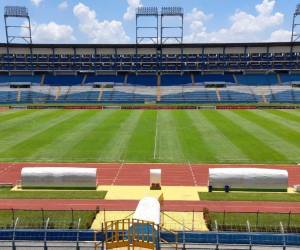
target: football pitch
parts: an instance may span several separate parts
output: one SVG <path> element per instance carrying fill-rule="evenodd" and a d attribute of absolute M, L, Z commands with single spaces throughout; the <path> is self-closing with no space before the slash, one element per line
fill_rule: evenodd
<path fill-rule="evenodd" d="M 300 111 L 296 110 L 219 110 L 101 110 L 20 110 L 0 112 L 0 161 L 15 162 L 21 162 L 25 161 L 34 162 L 116 162 L 121 161 L 130 162 L 223 163 L 300 163 Z"/>

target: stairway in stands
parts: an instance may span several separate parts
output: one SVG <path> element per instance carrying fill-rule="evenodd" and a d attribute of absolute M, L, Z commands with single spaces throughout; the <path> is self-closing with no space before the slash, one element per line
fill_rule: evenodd
<path fill-rule="evenodd" d="M 102 85 L 100 90 L 99 93 L 97 101 L 100 102 L 102 99 L 103 95 L 103 91 L 104 85 Z"/>
<path fill-rule="evenodd" d="M 156 100 L 158 102 L 160 102 L 161 98 L 161 87 L 160 89 L 161 81 L 161 77 L 159 74 L 157 77 L 157 85 Z"/>
<path fill-rule="evenodd" d="M 21 98 L 21 90 L 18 90 L 17 95 L 17 102 L 20 102 Z"/>
<path fill-rule="evenodd" d="M 266 96 L 264 95 L 262 95 L 261 98 L 263 102 L 263 103 L 267 103 L 268 102 Z"/>
<path fill-rule="evenodd" d="M 277 80 L 280 86 L 281 84 L 282 86 L 282 82 L 280 74 L 277 73 L 276 76 L 277 76 Z"/>
<path fill-rule="evenodd" d="M 84 85 L 86 81 L 87 77 L 87 74 L 85 74 L 81 82 L 81 85 Z"/>
<path fill-rule="evenodd" d="M 43 74 L 41 78 L 40 85 L 41 86 L 45 85 L 44 84 L 45 78 L 45 74 Z"/>
<path fill-rule="evenodd" d="M 217 87 L 216 90 L 216 95 L 219 102 L 221 101 L 221 98 L 220 91 Z"/>
<path fill-rule="evenodd" d="M 61 94 L 61 87 L 57 87 L 56 91 L 55 100 L 56 102 L 58 100 Z"/>
<path fill-rule="evenodd" d="M 236 85 L 240 85 L 239 84 L 236 74 L 233 74 L 234 81 Z"/>

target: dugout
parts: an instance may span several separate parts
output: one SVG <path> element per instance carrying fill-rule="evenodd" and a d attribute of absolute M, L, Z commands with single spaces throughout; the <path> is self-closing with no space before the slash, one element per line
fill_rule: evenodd
<path fill-rule="evenodd" d="M 254 168 L 210 168 L 209 171 L 209 184 L 210 190 L 223 190 L 227 185 L 229 188 L 229 190 L 251 190 L 274 191 L 287 191 L 288 185 L 288 172 L 285 170 L 270 169 Z"/>
<path fill-rule="evenodd" d="M 65 167 L 24 167 L 21 172 L 21 182 L 22 188 L 40 188 L 44 189 L 47 188 L 54 189 L 58 188 L 63 189 L 96 189 L 97 168 L 87 168 Z"/>

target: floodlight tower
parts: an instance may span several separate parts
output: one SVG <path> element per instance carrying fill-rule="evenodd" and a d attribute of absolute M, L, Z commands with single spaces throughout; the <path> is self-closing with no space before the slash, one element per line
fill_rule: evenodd
<path fill-rule="evenodd" d="M 156 7 L 138 7 L 136 13 L 136 44 L 140 44 L 148 40 L 149 41 L 155 44 L 159 44 L 159 17 L 158 8 Z M 154 26 L 152 23 L 149 27 L 148 23 L 147 25 L 142 22 L 141 18 L 147 18 L 154 19 L 155 22 Z M 146 33 L 145 35 L 145 30 L 148 30 L 150 34 Z"/>
<path fill-rule="evenodd" d="M 31 25 L 30 19 L 27 8 L 26 7 L 18 6 L 6 6 L 4 9 L 4 20 L 5 24 L 6 38 L 7 44 L 12 44 L 15 40 L 20 39 L 24 41 L 28 44 L 32 44 Z M 21 20 L 24 19 L 28 22 L 27 23 L 22 25 L 20 24 L 9 24 L 10 19 L 12 19 L 12 18 Z M 15 34 L 10 31 L 11 28 L 14 28 L 19 29 L 19 33 Z M 22 29 L 27 30 L 27 34 L 26 35 L 22 35 Z"/>
<path fill-rule="evenodd" d="M 165 44 L 168 40 L 174 40 L 181 44 L 183 43 L 183 27 L 184 13 L 183 8 L 179 7 L 163 7 L 161 10 L 161 44 Z M 172 26 L 169 25 L 164 22 L 166 17 L 176 17 L 180 19 L 180 23 L 178 25 Z M 177 33 L 170 35 L 167 32 L 167 30 L 175 30 Z"/>
<path fill-rule="evenodd" d="M 296 7 L 296 8 L 293 18 L 293 22 L 292 31 L 291 42 L 295 42 L 299 40 L 300 36 L 299 32 L 296 31 L 298 27 L 299 25 L 300 27 L 300 20 L 298 20 L 300 15 L 300 5 L 299 3 Z"/>

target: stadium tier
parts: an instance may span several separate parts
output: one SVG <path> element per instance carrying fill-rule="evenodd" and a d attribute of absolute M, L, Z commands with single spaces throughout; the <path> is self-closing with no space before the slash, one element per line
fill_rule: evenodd
<path fill-rule="evenodd" d="M 172 44 L 157 46 L 149 44 L 139 45 L 54 45 L 38 44 L 34 45 L 0 44 L 0 103 L 10 103 L 58 102 L 65 103 L 71 102 L 94 103 L 142 103 L 147 102 L 170 103 L 294 103 L 300 103 L 300 62 L 300 43 L 251 43 L 247 44 L 186 44 L 178 45 Z"/>
<path fill-rule="evenodd" d="M 168 103 L 300 103 L 300 90 L 284 85 L 282 86 L 228 86 L 225 88 L 207 88 L 204 86 L 167 86 L 161 87 L 125 86 L 116 86 L 113 88 L 104 88 L 96 89 L 91 86 L 60 86 L 56 87 L 50 86 L 33 86 L 29 89 L 14 89 L 7 87 L 0 87 L 0 104 L 10 103 L 84 103 L 136 103 L 155 102 L 167 104 Z"/>

